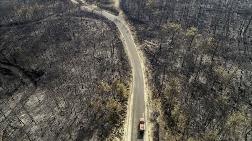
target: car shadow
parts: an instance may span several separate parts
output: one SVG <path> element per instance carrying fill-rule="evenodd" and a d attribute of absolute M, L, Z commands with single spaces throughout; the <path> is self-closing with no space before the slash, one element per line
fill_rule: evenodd
<path fill-rule="evenodd" d="M 143 139 L 144 137 L 144 132 L 140 132 L 138 131 L 137 135 L 137 139 Z"/>

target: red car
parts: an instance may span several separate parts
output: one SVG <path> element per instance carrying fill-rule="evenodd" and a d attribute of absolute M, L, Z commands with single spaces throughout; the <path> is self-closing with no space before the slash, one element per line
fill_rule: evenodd
<path fill-rule="evenodd" d="M 145 129 L 145 123 L 144 118 L 140 118 L 139 123 L 139 129 L 138 129 L 140 134 L 143 134 Z"/>

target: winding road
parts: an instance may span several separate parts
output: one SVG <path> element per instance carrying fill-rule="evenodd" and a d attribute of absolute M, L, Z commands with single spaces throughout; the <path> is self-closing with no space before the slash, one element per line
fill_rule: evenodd
<path fill-rule="evenodd" d="M 147 122 L 145 114 L 146 109 L 145 102 L 145 87 L 144 76 L 143 61 L 138 53 L 138 50 L 135 43 L 131 32 L 124 18 L 121 14 L 118 16 L 116 16 L 104 10 L 102 10 L 98 8 L 94 5 L 87 5 L 85 6 L 81 6 L 82 11 L 83 10 L 92 11 L 92 12 L 103 16 L 115 23 L 115 24 L 118 28 L 121 34 L 121 39 L 124 45 L 127 54 L 129 58 L 132 69 L 133 78 L 133 82 L 131 91 L 132 93 L 129 99 L 128 113 L 127 116 L 126 123 L 126 127 L 124 135 L 124 140 L 127 141 L 148 140 L 145 131 L 145 137 L 143 138 L 139 137 L 138 133 L 138 129 L 139 119 L 143 117 L 145 118 L 145 122 L 146 120 Z M 72 0 L 73 2 L 76 1 Z"/>

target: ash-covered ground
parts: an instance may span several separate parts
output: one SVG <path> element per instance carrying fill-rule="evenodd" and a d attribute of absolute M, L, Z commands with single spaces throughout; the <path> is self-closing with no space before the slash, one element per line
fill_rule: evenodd
<path fill-rule="evenodd" d="M 81 11 L 69 2 L 64 0 L 56 0 L 54 1 L 26 1 L 22 2 L 10 1 L 2 1 L 0 9 L 1 13 L 0 30 L 0 139 L 8 141 L 21 140 L 89 140 L 93 137 L 102 140 L 119 136 L 123 132 L 119 130 L 125 117 L 128 92 L 128 86 L 130 75 L 130 68 L 115 26 L 110 22 L 103 18 L 93 14 Z"/>

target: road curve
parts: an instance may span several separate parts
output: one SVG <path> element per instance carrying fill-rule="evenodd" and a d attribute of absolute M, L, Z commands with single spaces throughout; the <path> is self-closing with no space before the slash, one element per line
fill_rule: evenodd
<path fill-rule="evenodd" d="M 143 68 L 143 62 L 138 53 L 138 50 L 134 42 L 134 40 L 130 30 L 125 20 L 122 16 L 116 16 L 104 10 L 101 10 L 95 6 L 94 6 L 88 5 L 90 6 L 83 6 L 80 8 L 91 11 L 97 14 L 102 15 L 116 24 L 121 34 L 121 38 L 125 48 L 127 54 L 129 58 L 132 69 L 133 79 L 132 89 L 132 93 L 130 99 L 128 108 L 128 114 L 126 122 L 127 126 L 127 128 L 125 132 L 124 140 L 127 141 L 133 141 L 144 140 L 144 138 L 141 139 L 138 135 L 138 129 L 139 119 L 143 117 L 145 118 L 145 121 L 147 121 L 145 117 L 145 95 L 144 97 L 145 91 L 144 73 Z"/>
<path fill-rule="evenodd" d="M 144 74 L 143 70 L 142 61 L 140 57 L 132 35 L 130 30 L 125 21 L 123 17 L 115 16 L 105 11 L 95 11 L 97 12 L 104 16 L 115 23 L 119 30 L 121 34 L 121 37 L 125 47 L 127 54 L 129 58 L 132 69 L 133 79 L 132 89 L 132 93 L 129 104 L 128 123 L 127 122 L 128 127 L 126 132 L 125 133 L 125 140 L 127 141 L 131 141 L 144 140 L 142 139 L 138 139 L 138 123 L 140 118 L 144 116 L 145 110 L 144 89 Z"/>
<path fill-rule="evenodd" d="M 144 117 L 145 111 L 144 89 L 144 76 L 142 64 L 141 59 L 139 55 L 131 33 L 129 29 L 123 20 L 120 17 L 115 20 L 115 23 L 121 33 L 125 48 L 126 48 L 132 69 L 133 79 L 132 90 L 132 94 L 130 100 L 129 111 L 129 115 L 128 124 L 127 122 L 128 127 L 126 135 L 126 141 L 130 141 L 141 140 L 139 139 L 138 138 L 138 129 L 139 119 L 143 117 Z"/>

